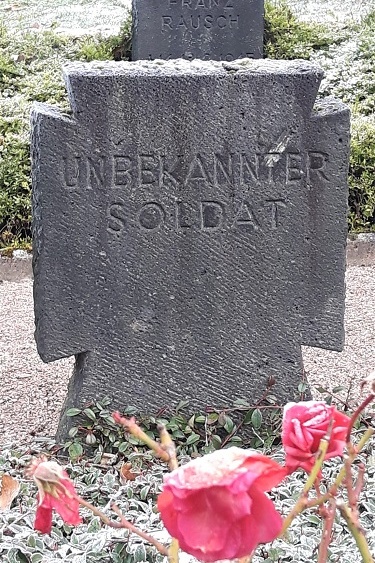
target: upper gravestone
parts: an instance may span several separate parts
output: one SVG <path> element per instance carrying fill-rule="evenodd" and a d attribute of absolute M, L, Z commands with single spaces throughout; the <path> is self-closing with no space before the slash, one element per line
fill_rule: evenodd
<path fill-rule="evenodd" d="M 264 0 L 133 0 L 132 8 L 133 22 L 132 59 L 137 60 L 171 59 L 182 58 L 190 60 L 197 58 L 205 60 L 222 60 L 231 61 L 242 57 L 261 58 L 263 53 L 264 7 Z"/>
<path fill-rule="evenodd" d="M 339 350 L 343 347 L 343 328 L 349 122 L 349 112 L 343 104 L 330 100 L 313 107 L 322 74 L 318 68 L 303 61 L 253 61 L 248 59 L 234 62 L 173 61 L 73 64 L 67 68 L 65 76 L 74 117 L 66 116 L 43 104 L 35 104 L 32 121 L 34 256 L 36 339 L 40 356 L 47 362 L 76 354 L 76 368 L 69 387 L 67 407 L 109 394 L 118 408 L 131 404 L 148 412 L 189 398 L 193 408 L 220 407 L 242 397 L 259 399 L 271 375 L 276 381 L 273 391 L 281 402 L 292 399 L 302 375 L 301 343 Z"/>

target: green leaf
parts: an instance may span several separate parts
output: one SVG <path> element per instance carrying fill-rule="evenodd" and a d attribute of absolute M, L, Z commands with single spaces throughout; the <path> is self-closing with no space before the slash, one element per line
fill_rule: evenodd
<path fill-rule="evenodd" d="M 43 555 L 40 553 L 35 553 L 31 555 L 31 563 L 39 563 L 43 561 Z"/>
<path fill-rule="evenodd" d="M 71 429 L 70 427 L 69 433 L 68 433 L 71 438 L 74 438 L 77 434 L 79 430 L 78 427 L 72 427 Z"/>
<path fill-rule="evenodd" d="M 123 453 L 125 452 L 129 449 L 129 445 L 128 442 L 121 442 L 118 448 L 119 453 Z"/>
<path fill-rule="evenodd" d="M 226 419 L 227 418 L 225 413 L 221 412 L 219 415 L 218 420 L 218 425 L 222 427 L 224 426 Z"/>
<path fill-rule="evenodd" d="M 139 545 L 138 544 L 137 548 L 133 554 L 134 561 L 135 563 L 139 563 L 147 561 L 147 555 L 145 546 L 143 543 Z"/>
<path fill-rule="evenodd" d="M 235 425 L 234 424 L 233 420 L 228 416 L 226 416 L 225 419 L 224 428 L 229 435 L 233 430 Z"/>
<path fill-rule="evenodd" d="M 27 542 L 27 545 L 32 548 L 35 548 L 36 544 L 36 540 L 35 536 L 31 535 L 30 535 Z"/>
<path fill-rule="evenodd" d="M 96 421 L 96 416 L 93 410 L 89 408 L 87 408 L 83 410 L 83 414 L 88 418 L 93 421 Z"/>
<path fill-rule="evenodd" d="M 232 445 L 236 445 L 243 444 L 243 439 L 239 436 L 234 436 L 230 439 L 229 444 Z"/>
<path fill-rule="evenodd" d="M 127 406 L 125 410 L 124 409 L 124 414 L 127 415 L 133 415 L 137 413 L 138 411 L 138 409 L 136 407 L 132 406 Z"/>
<path fill-rule="evenodd" d="M 198 423 L 205 423 L 206 419 L 206 416 L 200 415 L 199 415 L 195 417 L 195 422 Z"/>
<path fill-rule="evenodd" d="M 75 443 L 71 444 L 68 450 L 69 455 L 70 457 L 73 461 L 77 459 L 83 455 L 83 449 L 81 444 L 77 442 L 73 442 Z"/>
<path fill-rule="evenodd" d="M 244 424 L 250 424 L 252 421 L 252 417 L 254 410 L 252 409 L 250 409 L 246 414 L 243 421 Z"/>
<path fill-rule="evenodd" d="M 192 428 L 194 428 L 195 415 L 194 415 L 189 419 L 188 424 L 188 426 Z"/>
<path fill-rule="evenodd" d="M 75 416 L 81 413 L 82 411 L 81 409 L 75 408 L 71 408 L 66 411 L 66 416 L 71 417 Z"/>
<path fill-rule="evenodd" d="M 233 404 L 235 407 L 244 408 L 249 408 L 250 406 L 250 404 L 246 401 L 242 399 L 236 399 L 233 403 Z"/>
<path fill-rule="evenodd" d="M 176 430 L 172 432 L 172 436 L 175 440 L 176 439 L 180 438 L 181 439 L 185 437 L 185 435 L 182 431 L 178 430 Z"/>
<path fill-rule="evenodd" d="M 211 443 L 215 450 L 220 449 L 222 442 L 221 437 L 217 435 L 213 435 L 211 438 Z"/>
<path fill-rule="evenodd" d="M 142 487 L 139 494 L 142 501 L 145 501 L 149 493 L 151 486 L 149 485 L 145 485 L 147 486 Z"/>
<path fill-rule="evenodd" d="M 343 391 L 347 391 L 346 390 L 344 386 L 337 386 L 332 389 L 332 393 L 338 393 Z"/>
<path fill-rule="evenodd" d="M 207 418 L 207 424 L 215 424 L 218 420 L 219 417 L 217 413 L 210 413 Z"/>
<path fill-rule="evenodd" d="M 251 419 L 252 426 L 257 430 L 261 427 L 262 423 L 262 414 L 260 410 L 259 409 L 255 409 L 252 414 Z"/>
<path fill-rule="evenodd" d="M 186 443 L 186 445 L 190 445 L 196 443 L 200 440 L 200 435 L 193 433 L 187 438 Z"/>
<path fill-rule="evenodd" d="M 177 413 L 180 409 L 181 410 L 188 406 L 188 405 L 190 401 L 188 400 L 181 400 L 178 404 L 175 409 Z"/>

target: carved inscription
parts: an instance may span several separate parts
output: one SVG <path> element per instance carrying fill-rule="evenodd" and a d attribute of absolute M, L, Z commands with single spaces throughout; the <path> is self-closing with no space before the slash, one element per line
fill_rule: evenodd
<path fill-rule="evenodd" d="M 189 202 L 181 201 L 163 205 L 159 202 L 151 201 L 141 204 L 134 216 L 127 213 L 127 205 L 125 201 L 119 200 L 108 205 L 106 215 L 108 222 L 107 230 L 112 234 L 119 235 L 128 227 L 135 227 L 145 233 L 152 233 L 164 227 L 172 227 L 175 231 L 180 233 L 194 230 L 211 233 L 227 229 L 246 228 L 247 233 L 253 233 L 259 231 L 275 230 L 282 226 L 283 220 L 283 212 L 287 206 L 286 201 L 281 199 L 267 199 L 258 204 L 254 204 L 249 200 L 245 200 L 238 206 L 215 200 L 202 200 L 194 204 Z"/>
<path fill-rule="evenodd" d="M 64 187 L 69 190 L 127 189 L 132 191 L 147 187 L 169 188 L 184 187 L 191 185 L 212 187 L 233 186 L 250 189 L 254 187 L 276 182 L 284 186 L 298 185 L 306 176 L 307 182 L 318 180 L 323 181 L 328 180 L 326 167 L 329 161 L 329 155 L 318 151 L 273 153 L 256 153 L 244 152 L 223 155 L 218 153 L 210 154 L 197 153 L 188 158 L 183 155 L 169 156 L 157 154 L 143 153 L 136 155 L 117 154 L 107 155 L 76 155 L 62 157 L 60 171 Z"/>
<path fill-rule="evenodd" d="M 229 61 L 244 57 L 257 58 L 262 57 L 263 47 L 263 0 L 133 0 L 136 7 L 135 12 L 133 42 L 132 47 L 133 60 L 146 59 L 170 59 L 183 58 L 189 60 L 196 58 L 207 60 L 225 60 Z"/>
<path fill-rule="evenodd" d="M 186 233 L 194 231 L 213 233 L 227 229 L 239 229 L 248 233 L 267 232 L 279 229 L 285 222 L 288 204 L 284 196 L 259 200 L 260 190 L 266 186 L 277 186 L 277 193 L 282 194 L 284 189 L 297 190 L 302 188 L 304 182 L 325 182 L 329 180 L 328 173 L 329 154 L 317 151 L 301 152 L 296 151 L 272 152 L 243 152 L 227 154 L 218 153 L 169 156 L 145 152 L 140 154 L 84 155 L 65 156 L 61 161 L 60 171 L 64 189 L 71 191 L 102 191 L 110 194 L 110 202 L 106 208 L 107 231 L 113 235 L 119 236 L 128 229 L 137 228 L 140 232 L 152 234 L 164 228 L 173 229 L 178 233 Z M 195 200 L 179 198 L 179 193 L 224 193 L 228 194 L 227 199 L 201 198 Z M 139 202 L 130 212 L 127 197 Z M 167 194 L 164 199 L 152 198 L 151 193 Z M 258 194 L 255 199 L 253 193 L 256 188 Z"/>

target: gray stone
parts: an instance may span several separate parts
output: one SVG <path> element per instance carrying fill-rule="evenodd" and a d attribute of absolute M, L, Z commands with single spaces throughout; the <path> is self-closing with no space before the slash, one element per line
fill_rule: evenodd
<path fill-rule="evenodd" d="M 35 308 L 37 347 L 42 359 L 47 362 L 76 354 L 76 368 L 71 380 L 66 406 L 81 404 L 90 399 L 111 395 L 117 408 L 131 404 L 147 412 L 190 398 L 192 408 L 220 407 L 244 396 L 253 402 L 263 394 L 269 377 L 276 379 L 273 391 L 281 402 L 292 399 L 302 375 L 301 343 L 340 350 L 343 345 L 343 325 L 349 113 L 345 106 L 332 100 L 313 107 L 322 72 L 306 61 L 257 61 L 246 59 L 232 63 L 193 61 L 71 64 L 66 70 L 66 80 L 73 113 L 72 119 L 41 103 L 34 106 L 32 118 Z M 60 436 L 67 430 L 65 419 L 61 421 Z"/>
<path fill-rule="evenodd" d="M 133 23 L 132 60 L 172 59 L 181 58 L 190 60 L 197 58 L 205 60 L 223 60 L 230 61 L 244 57 L 261 58 L 263 53 L 264 7 L 264 0 L 132 0 Z"/>

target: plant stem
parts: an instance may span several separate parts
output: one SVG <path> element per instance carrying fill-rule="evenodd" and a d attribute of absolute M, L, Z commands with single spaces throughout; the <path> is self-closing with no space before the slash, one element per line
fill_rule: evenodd
<path fill-rule="evenodd" d="M 102 520 L 104 524 L 110 527 L 117 529 L 128 529 L 129 531 L 134 533 L 151 544 L 155 546 L 158 551 L 165 556 L 168 555 L 168 549 L 162 544 L 156 540 L 151 536 L 136 527 L 127 520 L 125 518 L 122 514 L 119 508 L 114 503 L 111 507 L 116 514 L 120 517 L 120 522 L 113 521 L 109 519 L 106 515 L 97 508 L 90 503 L 78 496 L 75 496 L 76 500 L 83 506 L 88 509 Z"/>
<path fill-rule="evenodd" d="M 336 508 L 336 503 L 335 499 L 330 499 L 330 505 L 326 513 L 324 520 L 324 526 L 323 531 L 322 540 L 319 547 L 318 558 L 318 563 L 325 563 L 328 559 L 327 554 L 328 548 L 331 538 Z"/>
<path fill-rule="evenodd" d="M 143 442 L 161 459 L 166 462 L 170 462 L 170 457 L 168 452 L 164 450 L 160 444 L 154 440 L 143 431 L 136 423 L 134 417 L 128 419 L 121 416 L 119 412 L 115 412 L 111 415 L 114 418 L 115 422 L 121 425 L 131 434 L 135 437 Z"/>
<path fill-rule="evenodd" d="M 370 394 L 361 404 L 356 410 L 351 417 L 349 426 L 347 431 L 346 440 L 347 444 L 351 443 L 350 442 L 350 436 L 354 425 L 356 421 L 361 413 L 375 398 L 375 394 Z"/>
<path fill-rule="evenodd" d="M 365 537 L 364 532 L 360 525 L 354 522 L 351 512 L 350 508 L 346 506 L 344 502 L 340 500 L 341 501 L 337 501 L 337 507 L 345 520 L 347 524 L 349 529 L 353 536 L 356 542 L 358 548 L 361 554 L 363 563 L 374 563 L 374 559 L 373 559 L 371 554 Z"/>
<path fill-rule="evenodd" d="M 168 563 L 178 563 L 179 561 L 179 554 L 178 556 L 179 548 L 179 544 L 177 540 L 176 539 L 172 539 L 171 545 L 169 546 L 168 553 Z"/>
<path fill-rule="evenodd" d="M 106 515 L 97 508 L 90 503 L 78 496 L 75 496 L 76 500 L 83 506 L 88 509 L 95 515 L 99 517 L 103 522 L 105 524 L 113 528 L 122 528 L 121 523 L 110 520 Z"/>
<path fill-rule="evenodd" d="M 341 485 L 346 475 L 346 470 L 344 465 L 340 471 L 334 482 L 328 491 L 324 495 L 319 498 L 310 500 L 306 504 L 306 508 L 310 508 L 318 506 L 322 504 L 331 498 L 336 496 L 338 489 Z M 348 460 L 352 463 L 356 456 L 362 449 L 366 443 L 371 437 L 374 434 L 375 430 L 371 429 L 367 429 L 365 433 L 362 437 L 360 441 L 353 452 L 348 456 Z"/>
<path fill-rule="evenodd" d="M 159 433 L 161 444 L 162 450 L 168 454 L 168 464 L 171 471 L 178 468 L 178 464 L 176 456 L 176 450 L 175 445 L 173 441 L 164 424 L 159 423 L 157 427 Z"/>
<path fill-rule="evenodd" d="M 125 518 L 122 514 L 118 506 L 113 503 L 112 509 L 120 518 L 121 523 L 121 527 L 122 527 L 136 534 L 140 537 L 145 540 L 156 548 L 162 555 L 168 556 L 168 548 L 162 544 L 154 538 L 136 527 L 127 520 Z"/>

